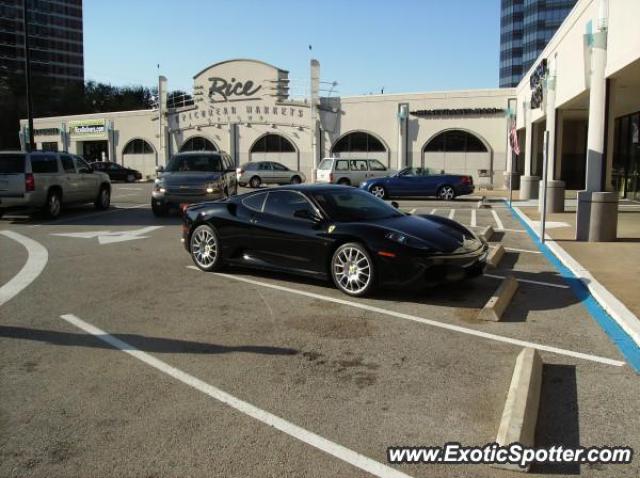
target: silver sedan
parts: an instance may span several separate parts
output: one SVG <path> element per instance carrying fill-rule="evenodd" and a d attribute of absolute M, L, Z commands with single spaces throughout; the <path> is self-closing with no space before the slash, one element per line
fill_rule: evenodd
<path fill-rule="evenodd" d="M 299 184 L 306 181 L 305 175 L 299 171 L 291 170 L 280 163 L 268 161 L 259 161 L 255 162 L 249 162 L 242 165 L 236 170 L 238 183 L 242 187 L 248 185 L 253 188 L 257 188 L 262 184 Z"/>

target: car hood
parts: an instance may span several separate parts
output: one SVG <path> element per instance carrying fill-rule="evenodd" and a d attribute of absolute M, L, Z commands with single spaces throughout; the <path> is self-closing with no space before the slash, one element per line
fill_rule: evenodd
<path fill-rule="evenodd" d="M 413 243 L 417 245 L 422 242 L 430 251 L 445 253 L 464 253 L 474 251 L 482 246 L 482 241 L 469 230 L 457 222 L 437 216 L 405 215 L 377 221 L 378 225 L 390 230 L 399 232 L 414 239 Z M 407 245 L 412 245 L 410 241 Z"/>
<path fill-rule="evenodd" d="M 166 186 L 177 186 L 181 185 L 186 186 L 195 186 L 204 184 L 218 180 L 222 173 L 187 172 L 165 172 L 160 175 L 159 178 Z"/>

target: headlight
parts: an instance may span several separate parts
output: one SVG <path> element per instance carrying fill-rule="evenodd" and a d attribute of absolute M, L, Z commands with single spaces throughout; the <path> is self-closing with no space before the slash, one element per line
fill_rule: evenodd
<path fill-rule="evenodd" d="M 390 232 L 385 235 L 385 238 L 391 241 L 396 242 L 401 244 L 405 244 L 407 242 L 408 238 L 407 236 L 401 233 L 397 232 Z"/>
<path fill-rule="evenodd" d="M 215 185 L 211 185 L 211 184 L 206 187 L 206 192 L 207 194 L 211 194 L 219 191 L 219 188 Z"/>

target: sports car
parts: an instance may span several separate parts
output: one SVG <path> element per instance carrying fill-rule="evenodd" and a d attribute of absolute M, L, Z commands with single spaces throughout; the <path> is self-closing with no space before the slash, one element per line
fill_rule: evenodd
<path fill-rule="evenodd" d="M 360 188 L 365 190 L 380 198 L 407 197 L 423 197 L 434 196 L 443 200 L 452 200 L 458 196 L 474 193 L 473 176 L 440 173 L 428 168 L 418 168 L 408 167 L 393 175 L 369 179 L 360 184 Z"/>
<path fill-rule="evenodd" d="M 216 271 L 227 265 L 238 265 L 300 274 L 332 281 L 339 290 L 351 296 L 364 296 L 377 287 L 404 287 L 410 285 L 424 285 L 482 275 L 485 266 L 488 245 L 471 231 L 455 221 L 433 215 L 410 215 L 363 190 L 339 185 L 292 185 L 253 192 L 221 200 L 186 206 L 183 212 L 183 243 L 197 267 L 205 271 Z"/>

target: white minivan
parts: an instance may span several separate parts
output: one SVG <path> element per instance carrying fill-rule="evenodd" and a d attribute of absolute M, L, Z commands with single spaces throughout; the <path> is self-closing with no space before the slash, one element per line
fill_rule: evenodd
<path fill-rule="evenodd" d="M 388 176 L 396 172 L 388 168 L 377 159 L 360 159 L 324 158 L 318 166 L 316 174 L 316 182 L 321 183 L 333 183 L 358 187 L 363 181 L 373 178 Z"/>

